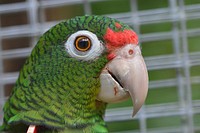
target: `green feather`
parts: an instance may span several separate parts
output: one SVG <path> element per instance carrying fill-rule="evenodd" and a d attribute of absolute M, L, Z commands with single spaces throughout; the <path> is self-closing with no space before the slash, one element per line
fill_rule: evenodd
<path fill-rule="evenodd" d="M 97 59 L 93 61 L 81 61 L 70 57 L 67 53 L 64 44 L 72 33 L 81 30 L 88 30 L 97 35 L 98 39 L 104 42 L 103 37 L 108 27 L 116 31 L 120 30 L 129 29 L 130 27 L 122 24 L 116 20 L 102 16 L 84 16 L 80 17 L 76 17 L 72 19 L 61 22 L 53 27 L 41 36 L 37 44 L 21 70 L 18 79 L 10 97 L 4 107 L 4 122 L 0 130 L 13 130 L 16 132 L 21 132 L 21 129 L 18 131 L 19 125 L 25 129 L 26 129 L 29 124 L 39 125 L 45 128 L 47 132 L 88 132 L 108 132 L 105 123 L 102 118 L 106 107 L 106 103 L 97 102 L 96 99 L 100 86 L 100 81 L 98 77 L 102 69 L 108 61 L 105 53 Z M 116 21 L 121 24 L 122 28 L 118 29 L 115 25 Z M 46 131 L 42 130 L 40 131 L 44 132 Z"/>

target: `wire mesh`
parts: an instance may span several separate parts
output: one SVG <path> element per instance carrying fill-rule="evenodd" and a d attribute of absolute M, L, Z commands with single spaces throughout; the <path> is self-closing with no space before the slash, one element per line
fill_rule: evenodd
<path fill-rule="evenodd" d="M 146 104 L 134 118 L 131 117 L 132 107 L 126 106 L 109 107 L 106 112 L 105 119 L 112 132 L 151 133 L 200 133 L 200 66 L 200 38 L 200 28 L 199 24 L 200 16 L 200 2 L 185 0 L 166 0 L 164 6 L 149 5 L 147 1 L 146 6 L 142 7 L 142 2 L 138 0 L 128 0 L 122 1 L 127 4 L 128 2 L 128 8 L 117 12 L 113 11 L 108 12 L 104 11 L 103 2 L 109 2 L 115 5 L 104 5 L 112 7 L 121 8 L 114 4 L 120 1 L 108 0 L 55 0 L 17 0 L 13 2 L 0 3 L 0 111 L 0 124 L 2 123 L 3 115 L 2 111 L 3 105 L 10 93 L 11 89 L 17 78 L 18 72 L 22 65 L 36 43 L 39 36 L 62 19 L 85 14 L 99 14 L 108 16 L 119 20 L 132 26 L 139 36 L 142 49 L 149 72 L 150 80 L 149 93 Z M 120 129 L 118 123 L 130 125 L 130 127 Z M 147 29 L 150 27 L 155 27 L 157 30 Z M 171 95 L 170 99 L 165 95 Z M 168 28 L 158 28 L 163 26 Z M 98 9 L 96 5 L 100 6 Z"/>

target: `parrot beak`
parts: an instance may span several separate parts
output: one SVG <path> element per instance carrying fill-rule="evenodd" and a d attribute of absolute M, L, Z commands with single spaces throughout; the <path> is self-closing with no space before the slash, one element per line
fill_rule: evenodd
<path fill-rule="evenodd" d="M 146 66 L 143 58 L 141 54 L 140 48 L 138 45 L 128 44 L 119 50 L 114 53 L 116 53 L 116 57 L 106 64 L 106 65 L 102 71 L 100 77 L 101 86 L 100 91 L 98 95 L 98 100 L 100 100 L 109 103 L 114 103 L 123 101 L 127 99 L 131 96 L 132 101 L 134 106 L 133 112 L 133 116 L 137 113 L 143 104 L 146 98 L 148 90 L 148 75 Z"/>

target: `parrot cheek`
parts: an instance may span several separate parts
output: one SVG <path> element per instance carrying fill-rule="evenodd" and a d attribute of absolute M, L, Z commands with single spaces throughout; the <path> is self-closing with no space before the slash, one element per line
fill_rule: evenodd
<path fill-rule="evenodd" d="M 98 99 L 105 102 L 110 103 L 114 103 L 123 101 L 127 99 L 131 96 L 132 101 L 134 106 L 133 112 L 133 116 L 136 114 L 143 104 L 146 98 L 148 90 L 148 76 L 147 69 L 142 56 L 140 53 L 140 49 L 138 53 L 133 56 L 124 56 L 124 52 L 125 54 L 128 49 L 129 52 L 129 46 L 127 49 L 125 46 L 125 48 L 121 50 L 122 54 L 120 54 L 112 60 L 106 64 L 105 68 L 103 69 L 101 74 L 100 77 L 101 86 L 100 91 L 98 95 Z"/>

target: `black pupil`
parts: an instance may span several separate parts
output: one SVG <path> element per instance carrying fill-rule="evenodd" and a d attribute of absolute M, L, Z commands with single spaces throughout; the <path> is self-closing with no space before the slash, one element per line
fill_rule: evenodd
<path fill-rule="evenodd" d="M 83 39 L 82 39 L 78 41 L 78 45 L 79 49 L 87 49 L 89 44 L 89 39 L 85 38 Z"/>

